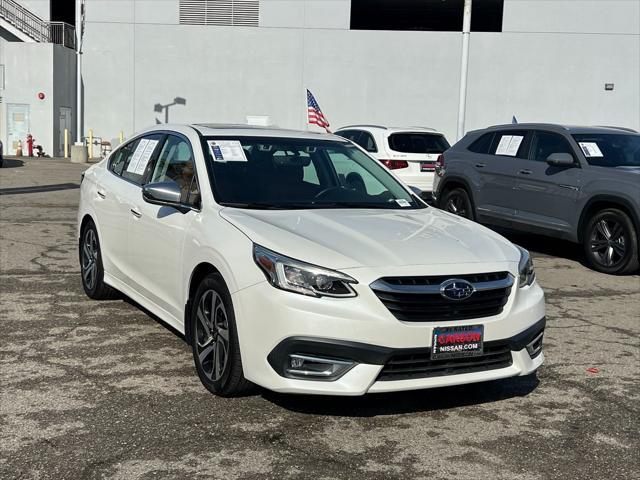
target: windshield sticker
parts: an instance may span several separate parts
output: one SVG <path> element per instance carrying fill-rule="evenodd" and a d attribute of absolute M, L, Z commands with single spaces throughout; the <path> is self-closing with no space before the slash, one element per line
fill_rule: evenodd
<path fill-rule="evenodd" d="M 517 156 L 516 155 L 524 137 L 517 135 L 503 135 L 501 138 L 495 153 L 497 155 Z"/>
<path fill-rule="evenodd" d="M 221 162 L 248 162 L 243 148 L 240 141 L 234 140 L 210 140 L 208 142 L 214 161 Z"/>
<path fill-rule="evenodd" d="M 403 199 L 397 199 L 395 200 L 398 205 L 402 207 L 410 207 L 410 203 L 407 200 Z"/>
<path fill-rule="evenodd" d="M 598 146 L 596 142 L 579 142 L 579 145 L 583 152 L 586 157 L 602 157 L 604 156 Z"/>

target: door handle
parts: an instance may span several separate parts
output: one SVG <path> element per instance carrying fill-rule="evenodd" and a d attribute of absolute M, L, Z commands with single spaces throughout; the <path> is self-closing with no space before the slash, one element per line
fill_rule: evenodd
<path fill-rule="evenodd" d="M 136 210 L 132 208 L 130 211 L 134 217 L 135 216 L 137 218 L 141 218 L 142 214 Z"/>
<path fill-rule="evenodd" d="M 483 163 L 478 163 L 474 165 L 476 166 L 474 167 L 479 168 L 484 168 L 486 165 Z"/>
<path fill-rule="evenodd" d="M 526 169 L 524 170 L 520 170 L 518 173 L 522 175 L 529 175 L 533 172 L 530 170 L 526 170 Z"/>
<path fill-rule="evenodd" d="M 98 189 L 97 192 L 97 194 L 100 198 L 105 199 L 106 197 L 106 192 L 104 190 Z"/>

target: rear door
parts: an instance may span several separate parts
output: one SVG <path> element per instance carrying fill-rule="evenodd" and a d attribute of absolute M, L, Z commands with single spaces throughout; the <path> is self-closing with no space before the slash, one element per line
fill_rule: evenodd
<path fill-rule="evenodd" d="M 433 186 L 433 178 L 437 157 L 450 147 L 445 137 L 441 134 L 425 132 L 394 132 L 387 137 L 387 142 L 391 160 L 407 161 L 408 167 L 395 172 L 400 175 L 403 181 L 409 185 L 416 186 L 426 191 L 431 191 Z"/>
<path fill-rule="evenodd" d="M 506 219 L 511 220 L 516 211 L 514 198 L 515 178 L 517 171 L 519 158 L 527 158 L 530 133 L 526 130 L 506 130 L 494 132 L 491 141 L 487 154 L 479 154 L 473 157 L 472 166 L 479 174 L 480 182 L 478 193 L 475 199 L 478 212 L 481 216 Z M 486 142 L 488 137 L 483 136 L 469 147 L 472 152 L 474 145 L 482 141 Z"/>
<path fill-rule="evenodd" d="M 517 171 L 515 185 L 514 197 L 516 212 L 516 221 L 551 230 L 569 231 L 571 227 L 571 219 L 575 218 L 575 211 L 580 194 L 581 180 L 581 167 L 574 148 L 564 136 L 556 132 L 537 130 L 533 132 L 528 159 L 516 159 Z M 569 153 L 574 159 L 574 165 L 569 167 L 558 167 L 547 164 L 546 160 L 552 153 Z"/>

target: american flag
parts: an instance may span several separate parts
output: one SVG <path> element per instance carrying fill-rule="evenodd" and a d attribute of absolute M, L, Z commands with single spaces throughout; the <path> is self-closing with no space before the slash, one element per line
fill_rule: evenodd
<path fill-rule="evenodd" d="M 308 124 L 315 124 L 325 129 L 327 133 L 331 133 L 328 127 L 330 126 L 329 122 L 327 121 L 322 112 L 319 105 L 311 92 L 307 88 L 308 119 Z"/>

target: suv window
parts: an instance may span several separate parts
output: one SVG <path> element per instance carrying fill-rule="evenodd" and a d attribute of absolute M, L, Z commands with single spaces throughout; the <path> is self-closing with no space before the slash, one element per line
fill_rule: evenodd
<path fill-rule="evenodd" d="M 150 179 L 150 183 L 163 182 L 174 182 L 179 185 L 182 193 L 181 201 L 186 204 L 195 205 L 199 204 L 200 195 L 191 146 L 187 140 L 174 135 L 169 135 L 162 148 Z"/>
<path fill-rule="evenodd" d="M 512 157 L 527 159 L 528 155 L 528 147 L 530 135 L 528 135 L 528 130 L 507 130 L 495 132 L 491 147 L 489 153 L 492 155 Z"/>
<path fill-rule="evenodd" d="M 575 158 L 574 152 L 569 143 L 562 135 L 556 133 L 543 131 L 535 131 L 534 137 L 532 141 L 532 146 L 530 158 L 536 161 L 545 162 L 548 156 L 554 153 L 567 153 L 571 155 Z"/>
<path fill-rule="evenodd" d="M 484 134 L 479 138 L 474 141 L 470 146 L 469 144 L 468 150 L 475 153 L 485 154 L 489 154 L 492 144 L 494 136 L 494 132 L 490 132 Z"/>
<path fill-rule="evenodd" d="M 351 141 L 357 144 L 357 140 L 361 132 L 356 130 L 346 130 L 342 131 L 336 132 L 336 134 Z"/>
<path fill-rule="evenodd" d="M 368 152 L 375 153 L 379 150 L 378 149 L 376 143 L 372 135 L 368 132 L 362 130 L 361 135 L 356 143 L 357 143 Z"/>
<path fill-rule="evenodd" d="M 442 153 L 449 148 L 448 142 L 442 135 L 416 132 L 417 133 L 397 133 L 391 134 L 388 138 L 389 147 L 396 152 L 424 154 L 438 154 Z"/>

